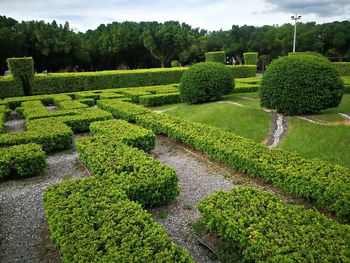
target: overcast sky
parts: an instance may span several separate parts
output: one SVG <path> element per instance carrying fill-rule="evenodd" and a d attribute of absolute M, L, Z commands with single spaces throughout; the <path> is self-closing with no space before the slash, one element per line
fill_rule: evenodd
<path fill-rule="evenodd" d="M 41 20 L 50 21 L 55 20 L 60 23 L 67 21 L 74 30 L 83 32 L 89 29 L 94 29 L 102 23 L 106 24 L 115 21 L 121 22 L 126 21 L 156 21 L 163 22 L 169 20 L 184 22 L 192 26 L 210 30 L 230 29 L 232 25 L 254 25 L 258 26 L 265 25 L 282 24 L 291 22 L 290 16 L 296 13 L 302 15 L 302 22 L 313 21 L 320 23 L 336 21 L 350 20 L 350 0 L 224 0 L 190 0 L 186 1 L 180 0 L 175 1 L 167 0 L 98 0 L 91 1 L 85 0 L 0 0 L 0 15 L 9 16 L 19 21 L 24 20 Z"/>

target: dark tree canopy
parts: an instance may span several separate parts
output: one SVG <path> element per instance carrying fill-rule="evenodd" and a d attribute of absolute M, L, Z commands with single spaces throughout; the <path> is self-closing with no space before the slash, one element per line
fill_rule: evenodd
<path fill-rule="evenodd" d="M 72 30 L 67 22 L 63 25 L 58 24 L 54 21 L 47 23 L 43 21 L 26 21 L 20 22 L 5 16 L 0 16 L 0 75 L 6 68 L 6 57 L 31 56 L 35 62 L 35 67 L 38 72 L 45 70 L 51 71 L 70 70 L 76 69 L 89 71 L 93 70 L 133 68 L 144 68 L 164 66 L 170 66 L 170 60 L 178 60 L 183 66 L 203 61 L 205 52 L 224 50 L 229 59 L 238 63 L 242 62 L 243 53 L 250 51 L 259 52 L 260 64 L 266 65 L 273 59 L 286 54 L 292 50 L 293 27 L 290 23 L 279 26 L 239 26 L 233 25 L 231 30 L 208 32 L 202 29 L 192 27 L 184 23 L 170 21 L 162 23 L 154 22 L 115 22 L 106 25 L 102 24 L 94 30 L 89 30 L 84 33 L 77 33 Z M 314 51 L 325 55 L 332 61 L 350 61 L 350 21 L 342 21 L 323 24 L 309 23 L 299 23 L 297 34 L 297 51 Z"/>

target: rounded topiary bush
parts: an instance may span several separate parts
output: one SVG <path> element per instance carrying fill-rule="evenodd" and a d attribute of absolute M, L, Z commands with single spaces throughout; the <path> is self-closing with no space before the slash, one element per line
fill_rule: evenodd
<path fill-rule="evenodd" d="M 308 55 L 299 55 L 295 56 L 282 57 L 275 60 L 270 64 L 263 76 L 260 91 L 261 106 L 278 111 L 287 115 L 291 115 L 317 113 L 324 109 L 332 107 L 337 107 L 341 101 L 343 93 L 343 84 L 335 67 L 327 60 Z"/>
<path fill-rule="evenodd" d="M 180 94 L 182 101 L 192 104 L 197 103 L 201 103 L 215 100 L 219 99 L 223 95 L 229 94 L 233 91 L 234 85 L 234 79 L 231 71 L 224 65 L 220 63 L 210 62 L 205 62 L 196 64 L 189 68 L 183 75 L 180 82 Z"/>

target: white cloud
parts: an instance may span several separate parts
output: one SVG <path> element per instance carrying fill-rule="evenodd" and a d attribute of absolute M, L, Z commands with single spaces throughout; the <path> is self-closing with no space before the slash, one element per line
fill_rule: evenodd
<path fill-rule="evenodd" d="M 315 21 L 319 23 L 327 22 L 337 20 L 344 20 L 349 19 L 349 5 L 344 4 L 346 0 L 333 1 L 325 0 L 306 0 L 299 3 L 294 0 L 247 0 L 243 1 L 227 0 L 191 0 L 187 1 L 155 0 L 132 1 L 122 0 L 87 1 L 81 0 L 48 0 L 44 1 L 36 0 L 27 1 L 19 0 L 0 0 L 2 14 L 20 20 L 40 20 L 51 21 L 54 19 L 60 23 L 64 23 L 67 19 L 72 27 L 82 31 L 95 28 L 102 23 L 109 23 L 115 21 L 156 21 L 163 22 L 169 20 L 174 20 L 187 23 L 194 27 L 198 27 L 210 30 L 230 29 L 232 25 L 249 25 L 282 24 L 290 22 L 290 15 L 299 10 L 303 15 L 302 21 Z M 328 12 L 327 17 L 323 14 L 328 5 L 333 6 L 334 12 Z M 337 8 L 342 4 L 344 12 L 340 12 Z"/>

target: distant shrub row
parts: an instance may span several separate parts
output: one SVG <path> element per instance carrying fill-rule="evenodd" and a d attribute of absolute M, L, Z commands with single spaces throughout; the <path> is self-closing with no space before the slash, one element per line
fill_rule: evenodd
<path fill-rule="evenodd" d="M 56 73 L 29 75 L 32 70 L 32 58 L 14 58 L 8 60 L 11 64 L 12 69 L 14 73 L 13 76 L 0 77 L 0 98 L 28 95 L 52 94 L 59 93 L 115 88 L 148 86 L 169 84 L 174 83 L 179 83 L 182 75 L 187 69 L 179 67 L 162 69 L 121 70 L 96 72 L 76 73 Z M 254 77 L 256 73 L 256 66 L 229 66 L 233 73 L 234 77 Z"/>
<path fill-rule="evenodd" d="M 278 148 L 271 149 L 265 146 L 223 130 L 206 125 L 187 121 L 164 114 L 156 114 L 147 109 L 129 103 L 116 100 L 111 100 L 107 101 L 99 101 L 99 106 L 104 109 L 110 111 L 114 116 L 135 122 L 140 125 L 150 129 L 157 133 L 164 134 L 170 137 L 188 144 L 205 153 L 211 158 L 222 161 L 235 170 L 246 173 L 254 177 L 261 177 L 286 192 L 296 196 L 303 197 L 315 202 L 318 207 L 335 213 L 341 217 L 349 217 L 350 213 L 350 170 L 344 167 L 332 164 L 316 159 L 305 159 L 301 157 L 296 153 L 288 152 Z"/>

